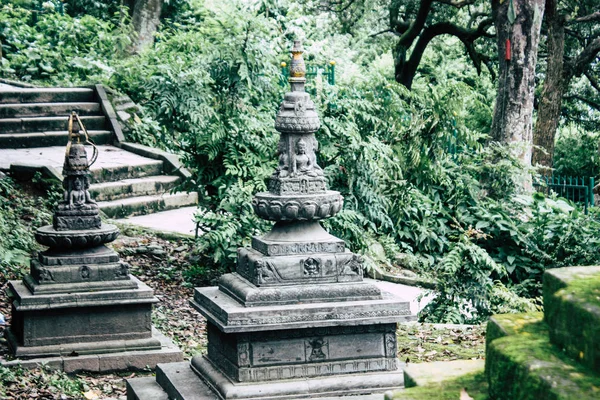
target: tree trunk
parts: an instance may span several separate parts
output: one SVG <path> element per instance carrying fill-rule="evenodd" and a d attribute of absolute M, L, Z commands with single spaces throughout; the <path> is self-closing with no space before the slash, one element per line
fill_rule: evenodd
<path fill-rule="evenodd" d="M 553 159 L 555 136 L 559 121 L 561 112 L 562 98 L 568 86 L 568 73 L 564 74 L 564 26 L 565 20 L 563 15 L 557 13 L 557 0 L 546 0 L 546 19 L 548 28 L 547 45 L 548 56 L 547 61 L 547 70 L 538 110 L 538 115 L 533 135 L 533 153 L 532 164 L 544 167 L 548 173 L 553 166 Z"/>
<path fill-rule="evenodd" d="M 521 142 L 523 147 L 518 150 L 517 156 L 527 166 L 531 165 L 532 145 L 532 119 L 535 81 L 535 70 L 542 18 L 544 10 L 544 0 L 492 0 L 493 16 L 497 32 L 497 41 L 499 57 L 499 74 L 497 96 L 490 136 L 492 140 L 504 143 Z M 506 59 L 507 40 L 510 40 L 510 58 Z M 513 3 L 514 13 L 509 9 Z"/>
<path fill-rule="evenodd" d="M 133 47 L 134 52 L 138 52 L 145 46 L 153 43 L 155 33 L 160 22 L 160 16 L 164 0 L 135 0 L 132 20 L 135 32 L 137 33 L 137 39 L 135 44 Z"/>

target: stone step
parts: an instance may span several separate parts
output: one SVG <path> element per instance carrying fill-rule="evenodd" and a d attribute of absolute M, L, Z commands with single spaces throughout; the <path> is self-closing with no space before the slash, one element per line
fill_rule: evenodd
<path fill-rule="evenodd" d="M 194 192 L 190 193 L 179 192 L 172 194 L 152 195 L 135 197 L 109 201 L 97 202 L 100 208 L 109 218 L 124 218 L 128 216 L 147 214 L 152 213 L 157 211 L 168 210 L 197 204 L 197 193 Z"/>
<path fill-rule="evenodd" d="M 0 104 L 21 103 L 38 103 L 61 102 L 94 102 L 97 100 L 94 90 L 90 88 L 21 88 L 19 89 L 9 90 L 0 92 Z"/>
<path fill-rule="evenodd" d="M 151 376 L 149 377 L 145 377 L 129 379 L 126 379 L 127 396 L 127 400 L 169 400 L 169 396 L 156 381 L 155 377 Z"/>
<path fill-rule="evenodd" d="M 8 134 L 0 134 L 0 148 L 27 148 L 36 147 L 59 146 L 66 145 L 68 139 L 67 136 L 67 131 L 56 131 L 52 132 L 43 132 Z M 113 135 L 111 131 L 103 130 L 95 130 L 93 131 L 88 131 L 91 139 L 97 144 L 107 144 L 111 143 Z"/>
<path fill-rule="evenodd" d="M 482 359 L 476 359 L 474 360 L 463 360 L 441 361 L 421 363 L 409 363 L 403 370 L 405 387 L 409 388 L 417 386 L 425 386 L 439 383 L 457 378 L 461 376 L 473 373 L 484 373 L 485 361 Z"/>
<path fill-rule="evenodd" d="M 95 165 L 90 168 L 91 178 L 91 183 L 114 182 L 126 179 L 139 178 L 158 175 L 162 175 L 163 171 L 163 162 L 159 160 L 148 159 L 141 163 L 131 164 L 126 162 L 117 164 L 112 164 L 111 162 L 107 162 L 104 166 L 100 167 Z"/>
<path fill-rule="evenodd" d="M 64 103 L 32 103 L 10 104 L 0 104 L 0 118 L 13 118 L 22 117 L 45 116 L 61 116 L 59 115 L 69 116 L 73 110 L 81 116 L 94 115 L 101 115 L 102 112 L 100 104 L 96 102 L 82 102 L 76 103 L 66 102 Z"/>
<path fill-rule="evenodd" d="M 543 282 L 543 292 L 545 319 L 549 326 L 550 341 L 572 358 L 600 374 L 600 266 L 584 266 L 553 269 L 546 271 Z"/>
<path fill-rule="evenodd" d="M 543 320 L 542 313 L 531 313 L 529 314 L 514 314 L 496 315 L 490 319 L 486 336 L 486 372 L 490 398 L 497 400 L 532 399 L 553 399 L 557 400 L 590 399 L 599 398 L 600 375 L 571 359 L 562 350 L 550 343 L 548 326 Z"/>
<path fill-rule="evenodd" d="M 387 392 L 384 397 L 385 400 L 414 400 L 418 399 L 427 400 L 444 400 L 448 399 L 459 400 L 461 391 L 466 388 L 469 398 L 480 399 L 488 399 L 488 386 L 484 372 L 484 360 L 478 360 L 464 360 L 442 361 L 419 363 L 409 363 L 403 368 L 405 388 Z"/>
<path fill-rule="evenodd" d="M 93 198 L 98 201 L 107 201 L 137 196 L 144 196 L 165 193 L 174 187 L 179 181 L 179 176 L 163 175 L 151 176 L 140 178 L 127 179 L 111 182 L 98 183 L 91 185 L 89 191 Z"/>
<path fill-rule="evenodd" d="M 10 118 L 0 119 L 0 134 L 11 133 L 48 132 L 46 131 L 63 131 L 67 129 L 68 123 L 68 117 L 66 116 L 48 117 L 34 117 Z M 81 119 L 84 125 L 87 130 L 102 130 L 106 129 L 106 118 L 103 116 L 82 116 Z"/>

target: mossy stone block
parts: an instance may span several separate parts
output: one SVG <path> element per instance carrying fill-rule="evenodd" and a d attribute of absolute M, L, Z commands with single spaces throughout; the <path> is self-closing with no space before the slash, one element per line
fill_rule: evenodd
<path fill-rule="evenodd" d="M 563 400 L 600 398 L 600 376 L 569 358 L 549 341 L 548 325 L 540 319 L 540 314 L 530 316 L 527 321 L 526 314 L 496 315 L 490 323 L 492 337 L 487 346 L 486 369 L 490 397 L 496 400 Z M 500 335 L 505 332 L 505 336 Z"/>
<path fill-rule="evenodd" d="M 571 358 L 577 360 L 590 369 L 600 372 L 600 267 L 595 266 L 591 267 L 572 267 L 549 270 L 544 275 L 544 296 L 545 320 L 549 327 L 550 341 L 565 352 Z"/>

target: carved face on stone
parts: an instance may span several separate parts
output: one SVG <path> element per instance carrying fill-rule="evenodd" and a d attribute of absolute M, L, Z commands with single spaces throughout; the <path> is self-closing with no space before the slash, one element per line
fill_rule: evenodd
<path fill-rule="evenodd" d="M 75 190 L 79 191 L 83 189 L 83 183 L 81 179 L 80 178 L 76 178 L 74 181 L 73 185 Z"/>
<path fill-rule="evenodd" d="M 314 258 L 309 258 L 305 260 L 303 264 L 304 268 L 304 274 L 308 276 L 318 275 L 319 274 L 319 270 L 320 264 L 318 260 Z"/>
<path fill-rule="evenodd" d="M 305 154 L 306 152 L 306 142 L 302 139 L 300 139 L 297 143 L 297 153 L 300 154 Z"/>

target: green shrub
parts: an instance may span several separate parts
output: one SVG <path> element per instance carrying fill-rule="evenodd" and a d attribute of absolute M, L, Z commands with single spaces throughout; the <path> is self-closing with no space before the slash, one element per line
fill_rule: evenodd
<path fill-rule="evenodd" d="M 34 238 L 34 229 L 51 222 L 51 215 L 46 207 L 40 207 L 39 202 L 34 198 L 26 195 L 20 187 L 7 177 L 0 177 L 0 279 L 14 279 L 20 277 L 29 265 L 29 258 L 32 251 L 38 248 Z"/>
<path fill-rule="evenodd" d="M 585 131 L 572 124 L 559 129 L 555 144 L 554 161 L 555 174 L 559 176 L 598 177 L 600 170 L 599 135 L 596 133 Z"/>
<path fill-rule="evenodd" d="M 50 10 L 38 15 L 36 24 L 32 24 L 32 10 L 9 4 L 0 6 L 0 41 L 2 48 L 1 70 L 4 76 L 25 81 L 34 81 L 47 84 L 55 83 L 76 85 L 86 83 L 97 83 L 106 79 L 113 72 L 109 62 L 125 55 L 130 44 L 130 29 L 127 19 L 122 20 L 117 27 L 113 22 L 101 20 L 89 15 L 76 18 Z"/>

